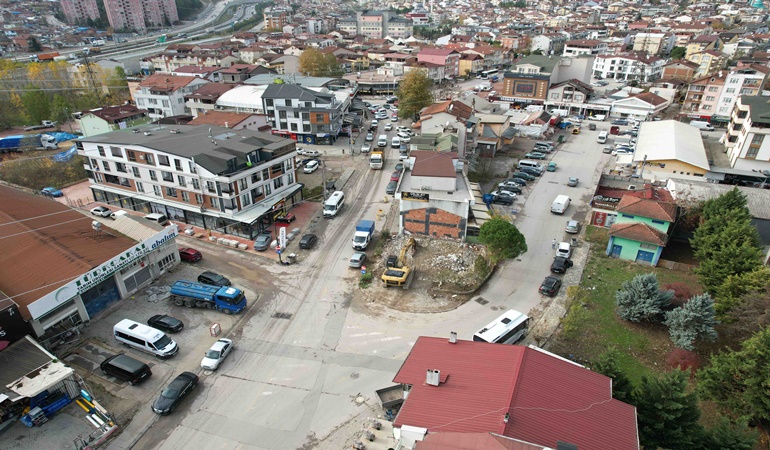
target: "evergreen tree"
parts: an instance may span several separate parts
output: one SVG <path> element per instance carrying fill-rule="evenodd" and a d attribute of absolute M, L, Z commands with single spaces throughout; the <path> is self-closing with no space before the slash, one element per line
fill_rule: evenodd
<path fill-rule="evenodd" d="M 618 308 L 618 314 L 625 320 L 634 322 L 649 321 L 656 321 L 660 319 L 664 311 L 670 304 L 674 296 L 674 291 L 664 291 L 660 290 L 656 275 L 653 273 L 644 274 L 638 275 L 631 280 L 624 283 L 621 289 L 616 292 L 616 304 Z"/>
<path fill-rule="evenodd" d="M 623 373 L 618 364 L 618 359 L 620 352 L 614 348 L 610 348 L 601 354 L 596 362 L 592 365 L 592 370 L 596 372 L 604 375 L 612 379 L 612 392 L 613 398 L 627 403 L 631 403 L 633 386 L 625 373 Z"/>
<path fill-rule="evenodd" d="M 694 350 L 694 342 L 698 339 L 704 339 L 712 341 L 716 339 L 717 335 L 714 327 L 717 322 L 714 307 L 714 302 L 709 294 L 702 294 L 693 297 L 681 307 L 675 309 L 666 313 L 666 317 L 665 324 L 669 327 L 669 331 L 672 341 L 676 347 L 691 351 Z"/>
<path fill-rule="evenodd" d="M 733 424 L 727 419 L 723 417 L 716 425 L 708 430 L 704 437 L 701 447 L 705 450 L 752 450 L 758 438 L 758 433 L 744 425 Z"/>
<path fill-rule="evenodd" d="M 770 269 L 766 266 L 760 266 L 755 271 L 741 273 L 728 276 L 726 280 L 716 289 L 715 306 L 717 314 L 720 318 L 737 305 L 743 302 L 743 297 L 755 292 L 767 292 L 770 288 Z"/>

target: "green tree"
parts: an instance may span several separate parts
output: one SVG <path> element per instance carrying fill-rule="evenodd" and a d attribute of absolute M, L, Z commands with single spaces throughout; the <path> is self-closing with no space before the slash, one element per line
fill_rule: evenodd
<path fill-rule="evenodd" d="M 34 36 L 31 36 L 27 39 L 28 51 L 33 52 L 38 52 L 42 51 L 42 47 L 40 44 Z"/>
<path fill-rule="evenodd" d="M 307 76 L 320 77 L 330 77 L 341 76 L 343 72 L 336 58 L 333 54 L 324 54 L 317 49 L 311 47 L 304 49 L 299 58 L 299 69 L 300 73 Z"/>
<path fill-rule="evenodd" d="M 649 321 L 656 321 L 660 319 L 664 311 L 670 304 L 675 294 L 674 292 L 669 290 L 666 291 L 660 290 L 656 275 L 652 273 L 641 274 L 628 281 L 624 282 L 620 290 L 616 291 L 616 305 L 618 309 L 618 313 L 622 319 L 634 322 Z"/>
<path fill-rule="evenodd" d="M 31 84 L 26 87 L 26 90 L 21 97 L 26 111 L 26 115 L 29 121 L 35 124 L 40 124 L 42 120 L 48 120 L 50 116 L 50 97 L 42 90 L 34 85 Z"/>
<path fill-rule="evenodd" d="M 480 229 L 479 240 L 487 246 L 494 262 L 504 259 L 513 259 L 526 252 L 527 248 L 525 238 L 515 226 L 503 218 L 498 217 L 494 217 L 483 224 Z"/>
<path fill-rule="evenodd" d="M 618 359 L 621 353 L 614 347 L 607 350 L 601 354 L 596 362 L 591 367 L 593 371 L 604 375 L 612 379 L 612 394 L 613 398 L 631 404 L 633 387 L 630 381 L 626 375 L 619 366 Z"/>
<path fill-rule="evenodd" d="M 686 48 L 684 47 L 674 47 L 671 51 L 669 56 L 673 59 L 680 59 L 684 57 L 686 53 Z"/>
<path fill-rule="evenodd" d="M 726 280 L 716 289 L 715 302 L 715 308 L 718 316 L 721 318 L 729 311 L 742 301 L 743 297 L 754 292 L 766 292 L 770 287 L 770 269 L 766 266 L 760 266 L 754 271 L 741 273 L 728 276 Z"/>
<path fill-rule="evenodd" d="M 637 408 L 637 419 L 641 446 L 645 448 L 683 449 L 692 448 L 698 443 L 703 433 L 702 427 L 698 423 L 700 412 L 697 405 L 697 394 L 687 392 L 687 374 L 679 370 L 675 370 L 656 377 L 643 377 L 633 394 L 633 402 Z"/>
<path fill-rule="evenodd" d="M 432 80 L 421 70 L 410 70 L 403 78 L 399 84 L 396 94 L 399 99 L 399 118 L 413 118 L 420 110 L 433 103 L 433 97 L 431 92 Z"/>
<path fill-rule="evenodd" d="M 713 341 L 717 338 L 717 333 L 714 328 L 715 324 L 717 323 L 713 300 L 709 294 L 702 294 L 693 297 L 682 306 L 666 313 L 666 317 L 665 324 L 669 327 L 669 331 L 672 341 L 676 347 L 691 351 L 694 350 L 694 342 L 699 339 L 704 339 Z"/>
<path fill-rule="evenodd" d="M 716 425 L 708 430 L 705 434 L 701 448 L 711 450 L 752 450 L 758 438 L 758 432 L 749 429 L 745 424 L 733 424 L 727 419 L 722 417 Z"/>
<path fill-rule="evenodd" d="M 57 121 L 57 126 L 61 127 L 62 124 L 70 120 L 70 112 L 74 112 L 68 100 L 59 94 L 55 94 L 52 101 L 51 106 L 51 115 L 50 113 L 51 120 Z"/>
<path fill-rule="evenodd" d="M 768 392 L 770 385 L 770 327 L 767 327 L 742 343 L 740 350 L 729 350 L 712 356 L 709 366 L 697 371 L 698 391 L 703 398 L 714 401 L 724 411 L 750 425 L 762 425 L 766 430 L 770 422 L 770 396 Z"/>

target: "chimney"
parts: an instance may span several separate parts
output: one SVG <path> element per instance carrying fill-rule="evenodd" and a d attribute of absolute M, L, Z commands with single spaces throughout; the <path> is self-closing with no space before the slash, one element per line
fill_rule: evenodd
<path fill-rule="evenodd" d="M 453 331 L 451 333 L 450 331 L 449 343 L 454 344 L 457 342 L 457 333 Z"/>
<path fill-rule="evenodd" d="M 433 386 L 437 386 L 439 385 L 440 375 L 440 370 L 428 369 L 426 375 L 426 384 Z"/>

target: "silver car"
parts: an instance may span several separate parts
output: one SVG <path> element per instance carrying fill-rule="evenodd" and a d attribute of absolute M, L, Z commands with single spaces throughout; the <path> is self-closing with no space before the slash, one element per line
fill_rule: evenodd
<path fill-rule="evenodd" d="M 351 257 L 349 263 L 349 267 L 354 268 L 361 268 L 364 264 L 366 261 L 367 257 L 365 253 L 361 252 L 355 252 Z"/>
<path fill-rule="evenodd" d="M 567 220 L 565 231 L 570 234 L 576 234 L 579 232 L 580 228 L 580 224 L 578 221 L 574 220 L 569 220 L 568 222 Z"/>

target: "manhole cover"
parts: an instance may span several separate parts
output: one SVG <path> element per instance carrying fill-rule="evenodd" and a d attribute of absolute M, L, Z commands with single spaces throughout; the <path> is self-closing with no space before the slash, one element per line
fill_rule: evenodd
<path fill-rule="evenodd" d="M 351 373 L 350 378 L 353 379 L 358 379 L 360 375 L 359 374 L 354 372 L 355 373 Z"/>
<path fill-rule="evenodd" d="M 284 319 L 291 319 L 293 315 L 289 313 L 277 312 L 275 312 L 272 316 L 273 318 Z"/>
<path fill-rule="evenodd" d="M 490 310 L 496 311 L 502 308 L 498 307 L 499 306 L 493 306 L 489 308 L 492 309 Z"/>
<path fill-rule="evenodd" d="M 355 399 L 355 403 L 359 404 L 359 405 L 364 403 L 365 402 L 365 398 L 362 396 L 357 396 Z"/>
<path fill-rule="evenodd" d="M 482 297 L 478 297 L 475 301 L 480 304 L 483 305 L 485 305 L 489 303 L 489 302 Z"/>

